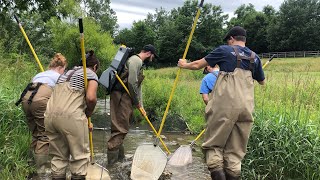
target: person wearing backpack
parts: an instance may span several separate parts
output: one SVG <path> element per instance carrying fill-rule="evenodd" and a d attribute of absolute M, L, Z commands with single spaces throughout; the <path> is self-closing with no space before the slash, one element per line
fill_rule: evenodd
<path fill-rule="evenodd" d="M 202 80 L 202 82 L 200 88 L 200 93 L 205 104 L 207 105 L 207 104 L 209 100 L 209 93 L 211 93 L 213 89 L 219 74 L 219 66 L 217 65 L 213 67 L 209 66 L 206 66 L 203 72 L 203 74 L 207 74 L 206 75 Z"/>
<path fill-rule="evenodd" d="M 124 151 L 123 142 L 125 137 L 129 130 L 129 122 L 131 117 L 133 113 L 133 107 L 143 108 L 141 84 L 144 78 L 143 71 L 143 63 L 146 63 L 147 61 L 151 61 L 155 58 L 158 58 L 155 47 L 149 43 L 143 47 L 139 54 L 133 55 L 128 59 L 125 65 L 124 71 L 121 73 L 119 75 L 124 83 L 128 88 L 130 95 L 128 94 L 119 82 L 116 83 L 110 94 L 110 102 L 111 124 L 111 136 L 109 139 L 107 144 L 108 148 L 107 152 L 108 164 L 110 165 L 122 160 L 124 157 Z"/>
<path fill-rule="evenodd" d="M 251 50 L 246 45 L 246 30 L 239 26 L 235 26 L 229 30 L 224 39 L 228 44 L 220 46 L 203 58 L 189 63 L 184 59 L 178 60 L 178 66 L 184 69 L 188 69 L 195 70 L 200 69 L 208 65 L 212 66 L 219 65 L 220 69 L 218 78 L 210 99 L 205 109 L 205 115 L 207 123 L 202 148 L 204 151 L 207 165 L 213 180 L 239 180 L 241 175 L 241 162 L 246 153 L 250 133 L 253 123 L 253 118 L 252 114 L 254 109 L 254 79 L 262 86 L 265 82 L 265 78 L 260 58 Z"/>
<path fill-rule="evenodd" d="M 22 104 L 22 108 L 25 114 L 27 121 L 28 126 L 32 136 L 32 141 L 30 147 L 33 154 L 38 176 L 41 178 L 42 176 L 46 176 L 46 167 L 49 166 L 49 157 L 48 153 L 49 149 L 49 140 L 45 132 L 44 118 L 44 114 L 47 106 L 47 103 L 52 93 L 56 83 L 59 77 L 64 71 L 67 65 L 67 61 L 65 57 L 60 53 L 56 53 L 50 62 L 48 70 L 41 72 L 34 76 L 31 82 L 26 87 L 16 105 Z"/>

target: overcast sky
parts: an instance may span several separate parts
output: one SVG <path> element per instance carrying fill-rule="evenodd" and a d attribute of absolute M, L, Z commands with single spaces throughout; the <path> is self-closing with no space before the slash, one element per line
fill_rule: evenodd
<path fill-rule="evenodd" d="M 116 13 L 117 18 L 120 29 L 132 27 L 131 26 L 134 20 L 140 20 L 145 19 L 148 13 L 155 13 L 155 9 L 162 7 L 168 11 L 172 9 L 183 5 L 184 0 L 111 0 L 111 7 Z M 254 5 L 256 10 L 261 11 L 263 7 L 267 5 L 272 5 L 278 11 L 279 7 L 284 0 L 204 0 L 205 3 L 211 3 L 214 5 L 221 5 L 223 12 L 232 16 L 234 11 L 242 4 L 248 4 L 250 3 Z"/>

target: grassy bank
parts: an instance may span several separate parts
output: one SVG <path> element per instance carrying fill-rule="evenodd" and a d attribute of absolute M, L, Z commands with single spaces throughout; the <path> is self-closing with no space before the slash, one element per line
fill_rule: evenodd
<path fill-rule="evenodd" d="M 27 161 L 30 157 L 29 151 L 30 137 L 28 128 L 26 124 L 24 115 L 20 107 L 16 107 L 15 103 L 18 99 L 22 91 L 30 80 L 37 70 L 33 62 L 24 62 L 22 57 L 17 56 L 13 59 L 2 58 L 0 62 L 0 85 L 0 109 L 1 107 L 0 116 L 0 179 L 26 179 L 26 177 L 32 169 L 28 165 Z"/>
<path fill-rule="evenodd" d="M 248 153 L 245 159 L 243 169 L 243 179 L 320 179 L 320 145 L 319 141 L 320 129 L 320 94 L 318 93 L 320 88 L 320 66 L 317 65 L 320 60 L 319 58 L 301 58 L 299 59 L 274 59 L 268 66 L 265 71 L 268 83 L 264 86 L 259 86 L 256 82 L 255 93 L 255 122 L 248 148 Z M 168 114 L 172 116 L 177 115 L 183 117 L 192 131 L 197 133 L 205 127 L 204 112 L 205 106 L 199 93 L 200 82 L 203 76 L 202 71 L 195 71 L 183 70 Z M 148 112 L 156 116 L 162 117 L 178 68 L 166 68 L 154 71 L 154 70 L 146 71 L 146 79 L 144 83 L 144 100 L 145 106 Z"/>

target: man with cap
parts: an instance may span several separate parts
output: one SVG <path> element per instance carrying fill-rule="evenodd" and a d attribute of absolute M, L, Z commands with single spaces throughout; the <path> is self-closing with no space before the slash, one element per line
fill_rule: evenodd
<path fill-rule="evenodd" d="M 130 97 L 128 94 L 119 82 L 116 83 L 113 89 L 110 94 L 110 101 L 111 123 L 111 136 L 107 143 L 108 149 L 107 154 L 108 160 L 108 164 L 110 165 L 122 160 L 124 157 L 124 151 L 123 142 L 125 137 L 129 130 L 129 121 L 131 118 L 133 111 L 133 107 L 143 108 L 141 84 L 144 78 L 143 71 L 143 63 L 146 63 L 147 61 L 151 61 L 155 58 L 158 58 L 154 45 L 148 44 L 143 47 L 139 54 L 134 55 L 129 58 L 125 65 L 124 71 L 119 74 L 120 77 L 130 92 Z"/>
<path fill-rule="evenodd" d="M 209 94 L 213 89 L 217 79 L 219 72 L 219 67 L 220 66 L 216 65 L 213 67 L 212 68 L 210 65 L 206 66 L 203 72 L 203 74 L 207 74 L 206 75 L 202 80 L 202 82 L 200 88 L 200 93 L 202 96 L 204 102 L 207 106 L 207 104 L 209 100 Z"/>
<path fill-rule="evenodd" d="M 185 69 L 189 69 L 193 70 L 200 69 L 208 65 L 212 66 L 219 65 L 220 69 L 219 75 L 213 92 L 205 110 L 207 125 L 204 140 L 202 147 L 204 151 L 207 165 L 211 173 L 212 180 L 236 180 L 240 179 L 241 171 L 241 162 L 245 155 L 248 141 L 253 122 L 253 118 L 252 114 L 254 109 L 254 79 L 263 86 L 265 78 L 260 58 L 255 53 L 245 46 L 246 40 L 246 30 L 239 26 L 235 26 L 227 33 L 224 39 L 228 45 L 224 45 L 220 46 L 203 58 L 189 63 L 182 59 L 178 60 L 178 66 Z"/>

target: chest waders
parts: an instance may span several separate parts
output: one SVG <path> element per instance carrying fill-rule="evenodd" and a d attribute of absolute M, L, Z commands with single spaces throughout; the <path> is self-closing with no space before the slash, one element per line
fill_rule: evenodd
<path fill-rule="evenodd" d="M 206 153 L 206 162 L 211 173 L 221 173 L 235 177 L 240 177 L 241 167 L 241 161 L 246 153 L 246 148 L 253 122 L 252 114 L 254 109 L 254 84 L 252 76 L 253 74 L 255 53 L 253 51 L 250 57 L 241 56 L 238 51 L 238 47 L 232 46 L 235 52 L 237 59 L 237 66 L 233 72 L 228 72 L 220 71 L 218 78 L 210 99 L 205 109 L 205 114 L 207 123 L 203 146 L 202 147 Z M 250 60 L 250 66 L 248 70 L 242 69 L 240 65 L 242 60 Z"/>
<path fill-rule="evenodd" d="M 88 125 L 87 118 L 85 114 L 86 105 L 84 89 L 80 90 L 71 89 L 70 80 L 75 71 L 80 69 L 74 69 L 65 82 L 56 85 L 51 97 L 48 103 L 45 115 L 45 122 L 46 130 L 50 141 L 50 155 L 53 157 L 51 162 L 52 178 L 65 178 L 68 164 L 73 178 L 81 178 L 86 176 L 90 157 L 89 148 Z"/>
<path fill-rule="evenodd" d="M 24 90 L 19 99 L 16 103 L 17 107 L 22 102 L 22 108 L 26 116 L 27 120 L 27 124 L 32 135 L 32 141 L 30 147 L 33 154 L 38 175 L 41 179 L 41 177 L 45 176 L 46 168 L 50 167 L 48 154 L 49 146 L 49 140 L 45 132 L 44 117 L 44 113 L 46 110 L 47 103 L 50 97 L 52 92 L 52 88 L 46 84 L 37 82 L 35 83 L 29 83 L 27 87 Z"/>
<path fill-rule="evenodd" d="M 110 92 L 110 102 L 111 124 L 111 135 L 107 143 L 108 149 L 107 153 L 108 161 L 109 165 L 116 163 L 117 161 L 121 161 L 125 158 L 124 151 L 123 142 L 126 135 L 129 132 L 130 122 L 133 112 L 133 106 L 132 99 L 125 90 L 117 79 L 114 89 Z M 123 72 L 119 75 L 126 87 L 128 87 L 129 70 L 126 65 Z M 138 76 L 138 86 L 141 87 L 142 82 L 144 78 L 142 66 Z M 140 91 L 139 94 L 141 99 Z"/>

